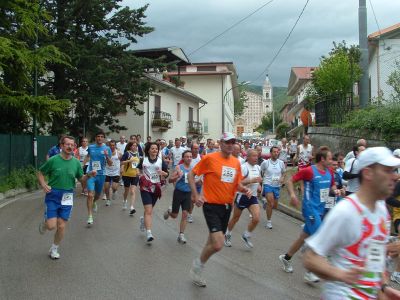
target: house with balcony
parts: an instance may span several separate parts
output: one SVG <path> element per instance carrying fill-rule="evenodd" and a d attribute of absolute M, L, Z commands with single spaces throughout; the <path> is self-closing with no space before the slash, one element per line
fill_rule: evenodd
<path fill-rule="evenodd" d="M 134 134 L 141 134 L 144 140 L 147 136 L 151 136 L 153 141 L 159 138 L 167 140 L 186 135 L 188 138 L 195 139 L 203 137 L 203 125 L 200 121 L 200 111 L 207 103 L 203 98 L 185 89 L 176 82 L 173 82 L 161 72 L 157 70 L 149 70 L 145 77 L 154 86 L 154 91 L 143 104 L 138 104 L 138 108 L 145 113 L 138 115 L 132 110 L 128 108 L 126 112 L 118 116 L 119 123 L 127 127 L 127 129 L 119 132 L 110 134 L 110 138 L 117 138 L 121 134 L 127 136 Z M 163 57 L 166 62 L 173 63 L 180 67 L 190 63 L 183 50 L 177 47 L 167 47 L 169 48 L 145 49 L 135 51 L 137 55 L 149 58 L 158 58 Z"/>
<path fill-rule="evenodd" d="M 400 50 L 400 22 L 389 27 L 373 33 L 368 36 L 369 48 L 369 68 L 370 90 L 370 96 L 372 101 L 380 99 L 388 100 L 393 92 L 393 89 L 387 82 L 390 75 L 396 68 L 395 60 L 400 62 L 400 58 L 399 54 Z"/>
<path fill-rule="evenodd" d="M 238 99 L 239 94 L 236 68 L 232 62 L 202 62 L 183 65 L 176 71 L 168 72 L 168 76 L 178 76 L 184 83 L 184 89 L 196 95 L 208 103 L 205 106 L 201 105 L 199 111 L 198 122 L 202 124 L 202 133 L 205 138 L 209 138 L 218 139 L 223 131 L 235 132 L 234 119 L 234 99 Z"/>

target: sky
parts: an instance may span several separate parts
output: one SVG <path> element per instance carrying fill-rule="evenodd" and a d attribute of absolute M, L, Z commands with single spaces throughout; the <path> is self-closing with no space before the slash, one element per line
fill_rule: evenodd
<path fill-rule="evenodd" d="M 134 9 L 149 3 L 146 13 L 146 24 L 155 28 L 155 31 L 139 39 L 133 48 L 139 49 L 174 46 L 182 48 L 187 55 L 238 21 L 268 2 L 267 0 L 150 0 L 125 0 L 121 3 Z M 267 72 L 263 72 L 281 46 L 307 0 L 273 0 L 273 1 L 246 20 L 197 52 L 189 56 L 190 62 L 216 62 L 227 61 L 235 64 L 240 81 L 250 81 L 254 84 L 261 85 Z M 318 66 L 321 55 L 327 55 L 331 48 L 333 41 L 340 42 L 345 40 L 348 45 L 358 44 L 358 0 L 311 0 L 290 38 L 268 71 L 269 78 L 274 86 L 287 86 L 291 67 L 300 66 Z M 400 22 L 400 0 L 367 0 L 368 34 L 382 29 Z M 378 26 L 373 15 L 370 2 L 375 11 Z"/>

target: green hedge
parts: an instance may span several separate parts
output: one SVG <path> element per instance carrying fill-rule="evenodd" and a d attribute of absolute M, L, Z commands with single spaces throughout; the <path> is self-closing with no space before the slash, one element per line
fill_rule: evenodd
<path fill-rule="evenodd" d="M 340 127 L 352 129 L 363 129 L 380 134 L 383 139 L 388 142 L 392 140 L 400 135 L 400 104 L 396 103 L 392 104 L 382 105 L 370 105 L 369 107 L 351 112 L 347 117 L 347 121 L 340 126 Z"/>
<path fill-rule="evenodd" d="M 0 192 L 2 193 L 7 191 L 11 189 L 25 188 L 30 189 L 34 189 L 38 187 L 38 184 L 36 175 L 36 171 L 33 166 L 29 166 L 25 168 L 17 169 L 12 170 L 8 176 L 4 176 L 0 178 Z"/>

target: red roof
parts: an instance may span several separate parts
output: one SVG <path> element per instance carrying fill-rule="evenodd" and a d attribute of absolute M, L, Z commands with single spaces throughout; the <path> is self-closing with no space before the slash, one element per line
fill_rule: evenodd
<path fill-rule="evenodd" d="M 398 23 L 391 26 L 381 30 L 373 33 L 369 35 L 368 34 L 368 39 L 375 39 L 380 38 L 380 36 L 391 32 L 396 30 L 400 28 L 400 23 Z"/>
<path fill-rule="evenodd" d="M 298 79 L 312 79 L 312 72 L 317 68 L 315 67 L 292 67 L 292 69 Z"/>

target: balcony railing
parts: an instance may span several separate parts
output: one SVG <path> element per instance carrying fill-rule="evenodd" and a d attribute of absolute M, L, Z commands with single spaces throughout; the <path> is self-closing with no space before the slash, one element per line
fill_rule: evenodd
<path fill-rule="evenodd" d="M 157 128 L 161 131 L 165 131 L 171 128 L 172 128 L 172 119 L 170 114 L 162 111 L 153 111 L 152 114 L 152 119 L 151 124 L 153 128 Z"/>
<path fill-rule="evenodd" d="M 200 122 L 192 121 L 188 121 L 187 124 L 187 135 L 197 136 L 201 136 L 203 132 L 202 123 Z"/>
<path fill-rule="evenodd" d="M 344 122 L 349 112 L 351 112 L 354 108 L 354 107 L 351 95 L 344 96 L 338 95 L 332 95 L 325 98 L 319 99 L 318 100 L 315 105 L 315 122 L 317 126 L 329 126 L 333 124 L 340 124 Z"/>

